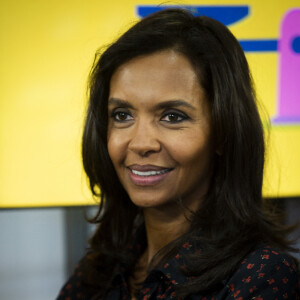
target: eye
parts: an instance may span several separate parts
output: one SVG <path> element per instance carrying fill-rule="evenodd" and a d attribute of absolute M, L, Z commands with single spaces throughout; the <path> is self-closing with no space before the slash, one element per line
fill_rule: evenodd
<path fill-rule="evenodd" d="M 178 123 L 183 121 L 189 118 L 188 117 L 188 116 L 183 113 L 175 112 L 169 112 L 164 114 L 161 120 L 166 122 L 173 123 Z"/>
<path fill-rule="evenodd" d="M 122 111 L 113 111 L 112 116 L 113 119 L 118 122 L 124 122 L 128 121 L 133 120 L 133 118 L 130 113 Z"/>

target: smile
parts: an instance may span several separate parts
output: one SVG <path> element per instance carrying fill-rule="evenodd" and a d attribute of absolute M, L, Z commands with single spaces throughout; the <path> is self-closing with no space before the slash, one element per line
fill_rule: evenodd
<path fill-rule="evenodd" d="M 141 186 L 153 186 L 163 182 L 173 169 L 171 168 L 165 168 L 153 166 L 138 166 L 136 165 L 129 168 L 129 175 L 131 180 L 134 185 Z"/>
<path fill-rule="evenodd" d="M 131 172 L 136 175 L 144 177 L 160 175 L 164 174 L 170 171 L 172 169 L 167 169 L 156 171 L 139 171 L 132 169 Z"/>

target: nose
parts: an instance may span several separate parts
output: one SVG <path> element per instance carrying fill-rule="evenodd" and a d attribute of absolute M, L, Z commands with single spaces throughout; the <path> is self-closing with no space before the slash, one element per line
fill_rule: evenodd
<path fill-rule="evenodd" d="M 150 154 L 159 152 L 161 149 L 161 144 L 159 141 L 159 134 L 155 126 L 156 125 L 151 124 L 151 122 L 137 122 L 134 127 L 131 133 L 130 140 L 128 147 L 129 150 L 139 155 L 144 157 L 150 155 Z"/>

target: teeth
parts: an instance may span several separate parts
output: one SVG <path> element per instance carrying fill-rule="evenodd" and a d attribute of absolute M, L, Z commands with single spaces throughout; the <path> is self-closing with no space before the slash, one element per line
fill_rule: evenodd
<path fill-rule="evenodd" d="M 166 169 L 158 171 L 146 171 L 144 172 L 131 169 L 132 173 L 136 175 L 145 177 L 150 176 L 160 175 L 165 173 L 169 171 L 170 170 Z"/>

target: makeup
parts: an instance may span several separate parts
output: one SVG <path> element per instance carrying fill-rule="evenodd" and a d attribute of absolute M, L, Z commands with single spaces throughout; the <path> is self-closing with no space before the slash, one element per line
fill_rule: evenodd
<path fill-rule="evenodd" d="M 144 186 L 150 186 L 158 184 L 164 180 L 170 173 L 173 170 L 169 168 L 164 169 L 154 170 L 150 168 L 149 169 L 145 168 L 144 169 L 143 171 L 129 168 L 128 170 L 132 181 L 135 185 Z"/>

